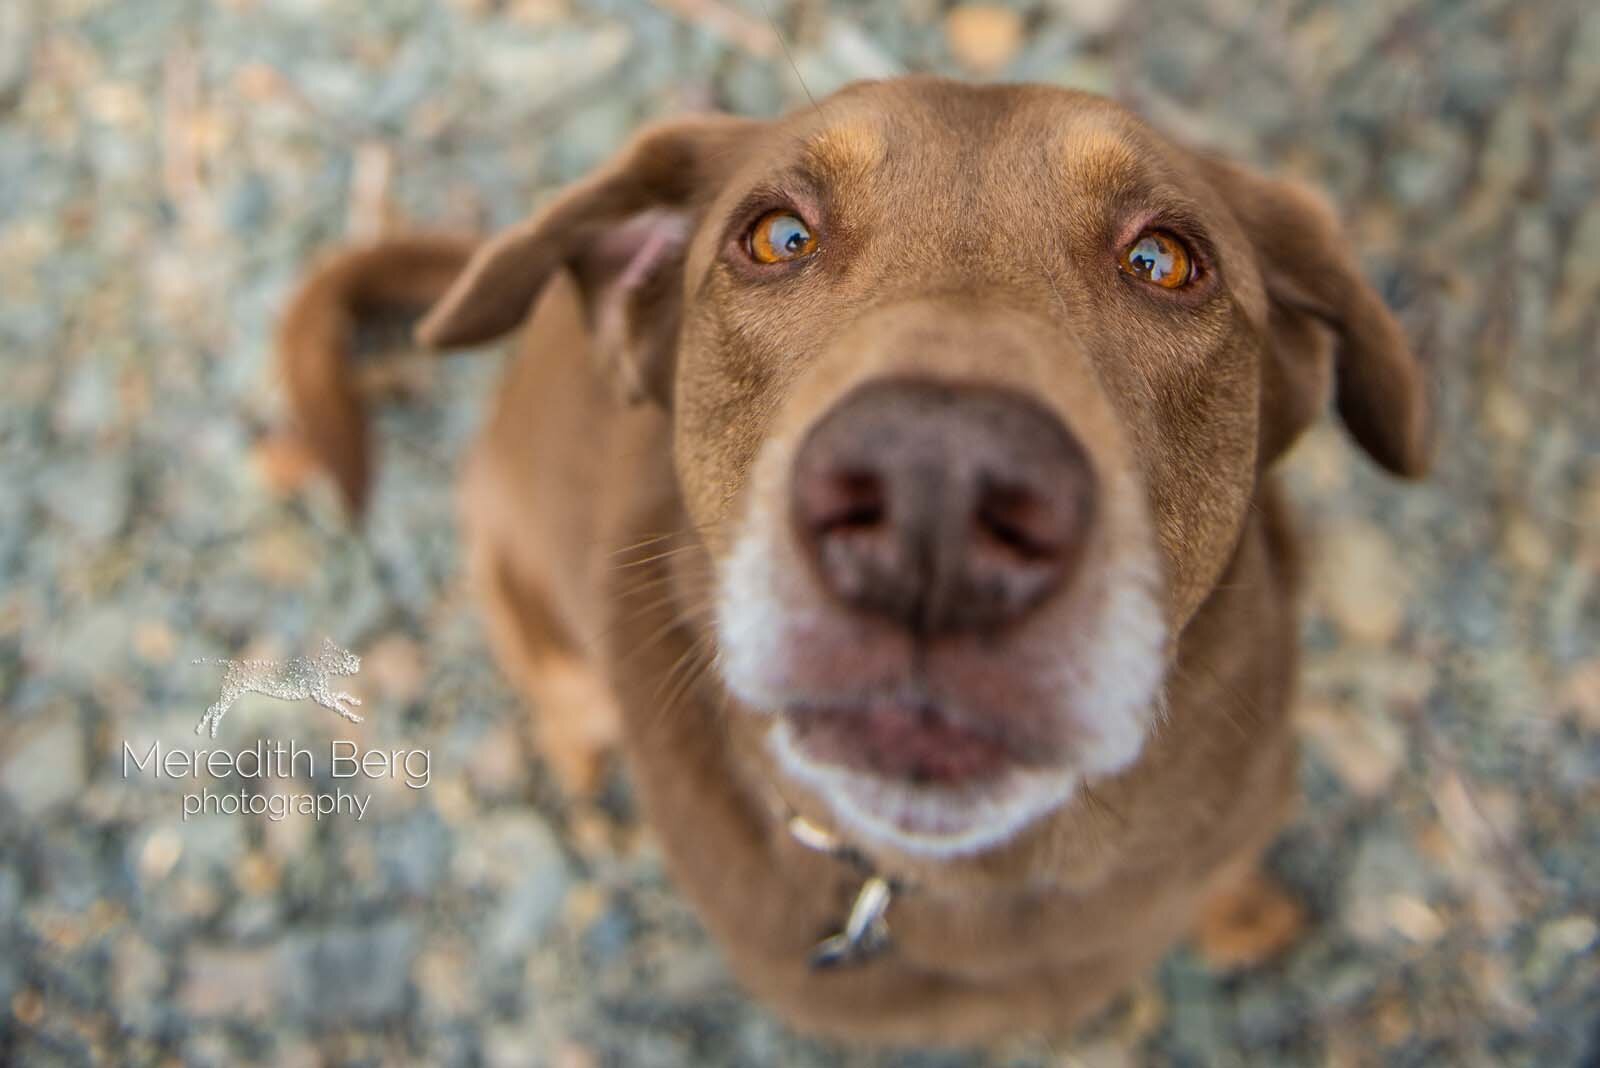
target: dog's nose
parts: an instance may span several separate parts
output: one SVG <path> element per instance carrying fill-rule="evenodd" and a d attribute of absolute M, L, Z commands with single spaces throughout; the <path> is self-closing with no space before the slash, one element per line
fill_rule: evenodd
<path fill-rule="evenodd" d="M 808 434 L 797 455 L 792 478 L 792 512 L 797 531 L 825 587 L 852 609 L 883 616 L 920 634 L 994 630 L 1015 621 L 1065 583 L 1079 557 L 1092 520 L 1096 482 L 1084 448 L 1057 417 L 1024 395 L 997 388 L 898 378 L 872 383 L 847 395 Z"/>

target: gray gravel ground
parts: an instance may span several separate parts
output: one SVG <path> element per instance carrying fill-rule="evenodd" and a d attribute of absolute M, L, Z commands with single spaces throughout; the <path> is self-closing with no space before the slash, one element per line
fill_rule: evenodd
<path fill-rule="evenodd" d="M 1600 1062 L 1600 410 L 1600 6 L 1575 0 L 1203 0 L 1173 5 L 1077 0 L 952 11 L 935 1 L 770 3 L 810 91 L 909 69 L 1040 80 L 1110 91 L 1177 134 L 1323 185 L 1343 207 L 1369 267 L 1432 358 L 1443 421 L 1439 471 L 1422 489 L 1385 483 L 1327 426 L 1304 442 L 1290 463 L 1318 560 L 1306 625 L 1304 809 L 1272 860 L 1314 910 L 1311 929 L 1281 964 L 1234 977 L 1213 977 L 1184 949 L 1068 1049 L 1019 1045 L 986 1061 L 957 1054 L 875 1057 L 800 1040 L 740 996 L 672 888 L 619 783 L 609 817 L 572 811 L 522 749 L 518 703 L 491 663 L 459 570 L 450 485 L 498 370 L 493 354 L 420 368 L 381 421 L 385 460 L 367 536 L 353 537 L 284 437 L 267 355 L 274 312 L 306 258 L 325 243 L 409 222 L 501 226 L 601 159 L 645 117 L 712 106 L 765 115 L 805 100 L 756 0 L 735 8 L 719 0 L 394 0 L 0 0 L 0 661 L 0 1062 L 33 1065 L 1085 1065 L 1593 1065 Z M 252 698 L 229 713 L 235 739 L 277 734 L 431 749 L 429 786 L 377 785 L 365 818 L 182 817 L 182 786 L 121 767 L 122 743 L 185 745 L 219 678 L 198 656 L 289 655 L 329 633 L 361 653 L 365 726 Z M 231 779 L 234 791 L 337 790 L 326 776 L 313 784 Z"/>

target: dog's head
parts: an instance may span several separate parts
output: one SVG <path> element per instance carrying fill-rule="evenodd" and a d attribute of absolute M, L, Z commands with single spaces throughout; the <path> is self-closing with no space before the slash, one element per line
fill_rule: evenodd
<path fill-rule="evenodd" d="M 1260 473 L 1319 412 L 1335 380 L 1338 409 L 1356 440 L 1389 471 L 1416 476 L 1426 464 L 1425 392 L 1399 328 L 1360 274 L 1330 212 L 1304 191 L 1175 146 L 1112 102 L 1042 87 L 980 87 L 916 79 L 854 86 L 782 121 L 690 119 L 646 131 L 601 173 L 486 247 L 422 326 L 424 340 L 444 345 L 478 342 L 519 324 L 552 271 L 570 268 L 584 295 L 597 344 L 629 388 L 671 408 L 679 492 L 713 564 L 717 663 L 726 686 L 751 711 L 771 717 L 770 744 L 782 772 L 827 798 L 848 834 L 901 850 L 940 857 L 988 848 L 1063 802 L 1084 778 L 1114 774 L 1136 761 L 1153 722 L 1175 637 L 1218 582 L 1246 521 Z"/>

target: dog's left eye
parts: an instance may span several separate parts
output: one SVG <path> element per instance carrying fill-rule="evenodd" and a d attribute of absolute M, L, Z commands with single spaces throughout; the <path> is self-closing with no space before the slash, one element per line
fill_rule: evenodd
<path fill-rule="evenodd" d="M 763 264 L 773 264 L 801 259 L 814 251 L 817 243 L 815 236 L 805 222 L 798 215 L 786 210 L 776 210 L 767 213 L 756 222 L 747 239 L 748 250 L 752 258 Z"/>
<path fill-rule="evenodd" d="M 1120 264 L 1122 271 L 1141 280 L 1169 290 L 1181 288 L 1192 280 L 1195 272 L 1193 258 L 1182 241 L 1171 233 L 1160 230 L 1146 230 L 1121 253 Z"/>

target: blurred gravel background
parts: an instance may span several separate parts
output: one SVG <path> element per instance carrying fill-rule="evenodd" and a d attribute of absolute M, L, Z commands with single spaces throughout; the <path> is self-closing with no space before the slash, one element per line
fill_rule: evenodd
<path fill-rule="evenodd" d="M 1600 347 L 1600 6 L 1578 0 L 1196 0 L 1178 5 L 1066 0 L 993 7 L 766 0 L 792 52 L 792 70 L 759 0 L 394 0 L 0 0 L 0 854 L 0 1063 L 36 1065 L 1077 1065 L 1592 1065 L 1600 1063 Z M 1438 475 L 1420 489 L 1386 484 L 1327 426 L 1305 441 L 1290 463 L 1317 559 L 1302 707 L 1307 805 L 1272 860 L 1315 912 L 1304 941 L 1279 965 L 1231 978 L 1210 976 L 1186 949 L 1067 1049 L 1019 1045 L 986 1062 L 959 1054 L 869 1057 L 797 1039 L 733 990 L 618 785 L 607 813 L 571 812 L 522 748 L 518 703 L 489 660 L 456 557 L 451 474 L 498 373 L 493 354 L 410 369 L 380 426 L 385 456 L 367 537 L 353 537 L 286 437 L 267 357 L 274 312 L 308 257 L 325 244 L 407 223 L 502 226 L 601 159 L 645 117 L 709 106 L 766 115 L 805 101 L 794 72 L 819 96 L 847 80 L 912 70 L 1062 83 L 1113 93 L 1173 133 L 1322 185 L 1341 205 L 1373 273 L 1433 360 L 1444 433 Z M 247 699 L 229 715 L 232 745 L 268 734 L 432 749 L 430 787 L 379 789 L 365 819 L 182 818 L 176 785 L 121 773 L 122 742 L 187 746 L 219 675 L 193 657 L 297 653 L 329 634 L 362 654 L 366 725 L 353 729 L 322 710 Z"/>

